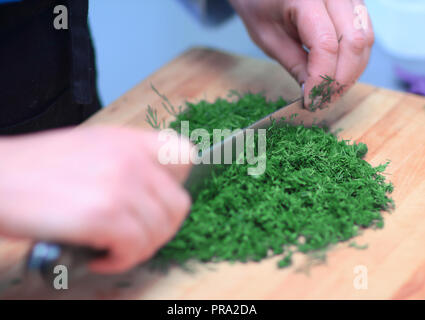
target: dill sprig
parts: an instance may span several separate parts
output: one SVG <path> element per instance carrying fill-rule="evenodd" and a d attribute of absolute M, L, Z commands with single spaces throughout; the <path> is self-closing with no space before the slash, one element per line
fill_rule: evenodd
<path fill-rule="evenodd" d="M 324 107 L 328 106 L 331 101 L 333 96 L 341 94 L 344 89 L 345 89 L 346 85 L 342 85 L 334 79 L 329 76 L 325 75 L 326 76 L 320 76 L 322 79 L 321 83 L 313 87 L 309 93 L 309 97 L 311 101 L 310 105 L 308 107 L 309 110 L 314 112 L 319 109 L 323 109 Z"/>
<path fill-rule="evenodd" d="M 174 106 L 165 95 L 160 93 L 152 83 L 151 86 L 151 87 L 156 94 L 163 100 L 162 105 L 167 112 L 171 115 L 176 116 L 182 111 L 182 106 L 176 107 L 178 108 L 174 107 Z"/>
<path fill-rule="evenodd" d="M 162 104 L 163 107 L 167 112 L 168 113 L 173 116 L 178 116 L 182 111 L 182 106 L 180 106 L 176 108 L 169 100 L 165 95 L 161 94 L 153 84 L 151 84 L 151 87 L 154 92 L 163 100 L 161 104 Z M 158 119 L 157 110 L 148 105 L 147 111 L 145 119 L 148 124 L 153 128 L 156 129 L 161 129 L 161 128 L 165 129 L 166 125 L 165 124 L 165 120 L 162 121 L 162 122 Z"/>
<path fill-rule="evenodd" d="M 312 100 L 309 106 L 310 111 L 316 111 L 317 109 L 321 109 L 330 102 L 334 91 L 333 92 L 332 84 L 336 81 L 328 76 L 321 76 L 322 80 L 323 79 L 321 83 L 317 85 L 312 88 L 309 94 L 309 98 Z"/>
<path fill-rule="evenodd" d="M 360 245 L 358 244 L 354 241 L 352 242 L 347 246 L 360 250 L 364 250 L 368 248 L 368 244 Z"/>
<path fill-rule="evenodd" d="M 165 128 L 165 120 L 161 121 L 163 122 L 159 121 L 157 113 L 157 110 L 148 105 L 146 117 L 146 121 L 150 124 L 152 128 L 157 129 Z M 162 123 L 162 127 L 161 125 Z"/>

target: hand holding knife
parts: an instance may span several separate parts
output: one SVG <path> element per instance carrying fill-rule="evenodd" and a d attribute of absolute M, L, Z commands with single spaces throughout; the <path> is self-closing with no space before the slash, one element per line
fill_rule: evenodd
<path fill-rule="evenodd" d="M 223 167 L 214 165 L 211 160 L 214 153 L 220 150 L 222 156 L 223 150 L 229 146 L 229 144 L 234 144 L 239 135 L 244 135 L 247 129 L 267 129 L 275 123 L 279 123 L 282 119 L 289 120 L 295 124 L 302 124 L 307 127 L 316 124 L 325 124 L 338 118 L 346 112 L 344 108 L 330 108 L 318 111 L 313 113 L 303 108 L 303 98 L 298 98 L 291 103 L 272 113 L 248 127 L 214 145 L 206 152 L 202 152 L 202 158 L 206 160 L 207 156 L 211 161 L 201 161 L 201 163 L 193 166 L 189 175 L 185 183 L 185 187 L 190 193 L 194 200 L 202 189 L 203 182 L 214 172 L 219 173 L 216 171 Z M 27 267 L 29 271 L 34 272 L 50 273 L 54 266 L 61 263 L 72 267 L 81 266 L 94 259 L 107 255 L 107 251 L 103 250 L 97 250 L 87 247 L 81 247 L 69 245 L 44 242 L 39 242 L 34 245 L 28 256 Z M 233 154 L 233 159 L 236 159 L 237 155 Z M 233 153 L 236 148 L 232 148 Z M 294 119 L 293 115 L 297 115 Z"/>

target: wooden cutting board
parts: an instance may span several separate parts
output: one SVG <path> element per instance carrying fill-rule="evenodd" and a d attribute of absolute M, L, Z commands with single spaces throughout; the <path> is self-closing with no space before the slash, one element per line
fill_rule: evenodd
<path fill-rule="evenodd" d="M 388 177 L 396 187 L 392 195 L 397 207 L 391 214 L 385 214 L 385 228 L 378 230 L 368 230 L 354 240 L 360 245 L 368 244 L 368 248 L 364 250 L 350 248 L 347 243 L 340 244 L 328 251 L 326 262 L 296 253 L 294 266 L 280 270 L 276 266 L 277 258 L 272 258 L 259 263 L 238 263 L 194 264 L 195 272 L 190 273 L 176 267 L 167 274 L 151 273 L 143 265 L 123 275 L 104 277 L 96 275 L 86 275 L 77 281 L 69 282 L 70 290 L 56 291 L 24 280 L 0 294 L 0 298 L 30 297 L 43 298 L 110 298 L 155 299 L 271 299 L 301 298 L 324 299 L 330 298 L 379 299 L 394 299 L 425 298 L 425 98 L 400 92 L 396 92 L 358 83 L 345 97 L 329 110 L 327 117 L 331 124 L 331 129 L 342 129 L 339 137 L 366 143 L 370 149 L 365 159 L 374 166 L 392 160 L 387 172 Z M 203 48 L 195 48 L 183 54 L 87 121 L 84 126 L 105 124 L 146 128 L 145 116 L 148 103 L 158 109 L 161 118 L 168 119 L 168 114 L 162 111 L 160 100 L 150 88 L 151 82 L 176 105 L 205 98 L 211 100 L 219 96 L 224 96 L 232 89 L 257 92 L 264 91 L 271 99 L 281 95 L 290 100 L 300 96 L 300 88 L 281 67 L 273 63 L 235 56 Z M 28 243 L 0 240 L 0 283 L 13 278 L 28 247 Z M 331 111 L 336 108 L 344 108 L 341 115 Z"/>

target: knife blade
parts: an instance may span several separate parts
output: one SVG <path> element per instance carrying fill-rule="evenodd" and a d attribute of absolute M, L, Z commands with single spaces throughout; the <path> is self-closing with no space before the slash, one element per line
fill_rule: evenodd
<path fill-rule="evenodd" d="M 219 174 L 226 167 L 213 164 L 214 156 L 220 164 L 227 163 L 233 163 L 238 157 L 243 150 L 237 151 L 236 144 L 239 139 L 244 138 L 247 130 L 251 129 L 255 130 L 260 129 L 266 129 L 272 126 L 274 122 L 278 125 L 281 123 L 282 118 L 290 119 L 292 115 L 301 113 L 306 114 L 310 113 L 303 108 L 303 97 L 296 99 L 274 112 L 268 115 L 249 126 L 229 136 L 219 143 L 214 144 L 211 148 L 203 152 L 201 158 L 202 164 L 194 165 L 191 170 L 189 176 L 184 185 L 191 195 L 193 200 L 195 200 L 201 191 L 204 182 L 213 174 Z"/>
<path fill-rule="evenodd" d="M 190 193 L 193 201 L 197 198 L 208 178 L 215 174 L 219 174 L 226 167 L 222 165 L 216 165 L 217 161 L 221 164 L 235 161 L 239 155 L 236 146 L 238 139 L 244 138 L 248 129 L 267 129 L 274 123 L 279 124 L 283 118 L 290 120 L 295 124 L 302 123 L 307 126 L 312 125 L 316 120 L 312 113 L 303 108 L 303 98 L 298 98 L 274 112 L 264 117 L 246 128 L 240 130 L 204 151 L 199 155 L 198 164 L 194 165 L 191 170 L 187 179 L 184 184 L 185 189 Z M 50 281 L 53 273 L 54 266 L 61 264 L 81 268 L 93 259 L 100 258 L 108 254 L 106 250 L 98 250 L 88 247 L 46 242 L 37 242 L 31 249 L 27 257 L 27 270 L 31 272 L 40 272 L 44 278 Z M 296 113 L 298 116 L 293 118 Z M 231 153 L 227 152 L 231 149 Z"/>

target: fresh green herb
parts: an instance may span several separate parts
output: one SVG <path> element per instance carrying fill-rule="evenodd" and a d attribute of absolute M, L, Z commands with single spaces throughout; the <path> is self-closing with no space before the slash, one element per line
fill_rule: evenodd
<path fill-rule="evenodd" d="M 220 98 L 211 103 L 203 100 L 198 103 L 193 103 L 187 102 L 184 112 L 182 112 L 182 106 L 176 107 L 172 104 L 166 96 L 162 94 L 152 85 L 151 86 L 155 93 L 163 100 L 162 105 L 165 110 L 177 119 L 170 123 L 169 127 L 180 133 L 181 121 L 189 121 L 189 133 L 195 129 L 200 128 L 204 128 L 209 131 L 212 137 L 213 129 L 228 129 L 232 131 L 236 129 L 240 129 L 244 128 L 267 115 L 287 105 L 287 103 L 282 97 L 274 101 L 268 101 L 263 94 L 248 93 L 243 96 L 235 90 L 229 91 L 228 98 L 234 100 L 228 100 Z M 162 123 L 158 120 L 157 111 L 148 105 L 146 120 L 153 128 L 160 129 L 166 125 Z M 210 139 L 212 144 L 214 139 Z"/>
<path fill-rule="evenodd" d="M 178 108 L 174 107 L 174 106 L 165 95 L 160 93 L 152 83 L 151 86 L 151 87 L 154 92 L 163 100 L 162 105 L 167 112 L 171 115 L 176 116 L 181 113 L 182 109 L 182 108 L 180 105 Z"/>
<path fill-rule="evenodd" d="M 230 100 L 220 98 L 211 103 L 204 100 L 197 103 L 186 103 L 186 107 L 185 111 L 177 116 L 175 120 L 169 126 L 179 132 L 180 132 L 181 121 L 189 121 L 189 133 L 195 129 L 200 128 L 204 128 L 210 133 L 211 137 L 210 141 L 213 142 L 212 135 L 214 129 L 228 129 L 232 131 L 236 129 L 241 129 L 246 127 L 267 115 L 287 105 L 287 103 L 282 97 L 274 101 L 268 101 L 266 97 L 260 93 L 256 94 L 252 93 L 248 93 L 242 96 L 235 91 L 231 91 L 228 96 Z"/>
<path fill-rule="evenodd" d="M 321 252 L 331 245 L 355 237 L 363 228 L 372 227 L 383 228 L 382 210 L 390 210 L 394 204 L 388 195 L 394 189 L 382 174 L 388 164 L 373 167 L 363 159 L 368 147 L 362 143 L 357 144 L 342 140 L 326 130 L 318 127 L 307 128 L 286 123 L 267 129 L 267 165 L 264 174 L 255 177 L 247 174 L 248 164 L 234 164 L 226 166 L 221 174 L 210 178 L 192 206 L 191 213 L 185 221 L 175 238 L 159 251 L 152 262 L 155 266 L 166 267 L 174 263 L 184 265 L 188 260 L 211 261 L 259 261 L 269 256 L 285 254 L 278 264 L 281 268 L 290 264 L 293 250 L 301 252 Z M 170 126 L 178 130 L 181 121 L 190 121 L 190 129 L 205 128 L 211 133 L 213 129 L 242 128 L 285 104 L 284 100 L 269 101 L 261 94 L 236 95 L 237 100 L 229 101 L 219 98 L 213 103 L 203 101 L 187 104 L 187 108 Z"/>
<path fill-rule="evenodd" d="M 311 90 L 308 97 L 312 100 L 309 106 L 310 111 L 315 111 L 322 108 L 328 104 L 331 100 L 332 96 L 334 92 L 332 86 L 335 80 L 328 76 L 321 76 L 322 82 L 318 85 L 314 86 Z"/>
<path fill-rule="evenodd" d="M 329 105 L 330 101 L 331 103 L 332 96 L 341 94 L 347 85 L 342 85 L 334 79 L 327 75 L 325 76 L 321 76 L 322 82 L 318 85 L 314 86 L 311 90 L 308 97 L 312 100 L 309 106 L 309 110 L 314 112 L 318 109 L 322 109 Z"/>
<path fill-rule="evenodd" d="M 333 245 L 329 245 L 328 247 L 322 249 L 311 251 L 306 253 L 306 259 L 301 265 L 297 267 L 296 272 L 305 273 L 303 274 L 309 275 L 310 273 L 311 268 L 315 266 L 325 264 L 327 261 L 327 251 L 333 247 Z"/>
<path fill-rule="evenodd" d="M 167 97 L 159 92 L 153 84 L 151 84 L 151 87 L 154 92 L 163 100 L 162 103 L 163 108 L 171 115 L 176 116 L 181 113 L 182 109 L 181 105 L 177 108 L 171 103 Z M 148 105 L 147 113 L 145 119 L 150 126 L 155 129 L 165 129 L 165 120 L 162 121 L 162 122 L 158 120 L 157 110 Z"/>
<path fill-rule="evenodd" d="M 292 263 L 292 256 L 293 252 L 291 250 L 285 257 L 278 262 L 278 266 L 279 268 L 283 268 L 291 265 Z"/>
<path fill-rule="evenodd" d="M 149 104 L 148 107 L 146 117 L 146 121 L 150 124 L 152 128 L 157 129 L 161 129 L 161 123 L 158 119 L 157 110 L 152 108 Z M 165 127 L 165 123 L 163 120 L 162 126 L 163 128 Z"/>
<path fill-rule="evenodd" d="M 350 247 L 355 248 L 360 250 L 364 250 L 368 248 L 368 244 L 363 245 L 359 245 L 354 241 L 350 243 L 349 246 Z"/>

